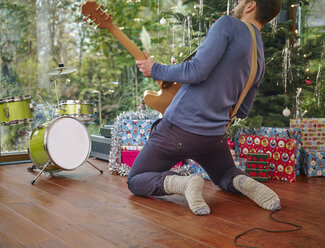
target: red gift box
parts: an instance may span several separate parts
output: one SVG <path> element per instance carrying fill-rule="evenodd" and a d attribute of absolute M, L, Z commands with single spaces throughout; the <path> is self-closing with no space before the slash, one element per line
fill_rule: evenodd
<path fill-rule="evenodd" d="M 270 168 L 268 176 L 269 178 L 291 182 L 296 181 L 296 175 L 294 171 L 295 157 L 296 143 L 296 139 L 274 138 L 258 136 L 242 135 L 240 138 L 240 157 L 249 158 L 248 153 L 265 153 L 269 154 L 269 164 Z"/>
<path fill-rule="evenodd" d="M 133 167 L 132 166 L 137 156 L 140 152 L 139 150 L 124 150 L 126 151 L 121 151 L 122 158 L 122 162 L 123 164 L 127 164 L 129 167 Z M 178 166 L 182 166 L 183 164 L 182 160 L 181 162 L 178 163 L 173 167 Z"/>
<path fill-rule="evenodd" d="M 130 150 L 128 151 L 121 151 L 122 158 L 122 162 L 123 164 L 127 164 L 128 166 L 132 167 L 133 164 L 136 158 L 140 151 L 138 150 L 133 150 L 135 151 Z"/>

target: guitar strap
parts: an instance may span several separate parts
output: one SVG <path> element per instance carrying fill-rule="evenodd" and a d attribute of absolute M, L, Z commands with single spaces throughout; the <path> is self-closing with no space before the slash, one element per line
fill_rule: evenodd
<path fill-rule="evenodd" d="M 257 55 L 256 38 L 254 29 L 250 23 L 243 22 L 247 25 L 251 34 L 253 43 L 252 47 L 251 66 L 249 77 L 249 78 L 243 91 L 234 109 L 231 108 L 229 112 L 230 121 L 227 126 L 227 130 L 229 128 L 232 123 L 236 118 L 236 114 L 241 104 L 251 87 L 254 81 L 257 70 Z"/>

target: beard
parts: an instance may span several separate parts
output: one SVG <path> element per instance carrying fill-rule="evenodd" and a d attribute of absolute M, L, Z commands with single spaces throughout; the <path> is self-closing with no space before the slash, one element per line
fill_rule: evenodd
<path fill-rule="evenodd" d="M 235 12 L 233 12 L 232 16 L 238 19 L 241 19 L 242 18 L 245 7 L 246 6 L 242 6 L 239 10 L 238 8 Z"/>

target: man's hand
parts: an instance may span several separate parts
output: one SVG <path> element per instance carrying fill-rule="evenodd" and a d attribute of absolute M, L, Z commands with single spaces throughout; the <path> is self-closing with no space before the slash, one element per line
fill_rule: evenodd
<path fill-rule="evenodd" d="M 142 72 L 145 77 L 152 77 L 152 69 L 153 65 L 155 62 L 146 51 L 144 51 L 144 55 L 145 55 L 147 59 L 145 60 L 138 60 L 137 59 L 136 64 L 141 72 Z"/>

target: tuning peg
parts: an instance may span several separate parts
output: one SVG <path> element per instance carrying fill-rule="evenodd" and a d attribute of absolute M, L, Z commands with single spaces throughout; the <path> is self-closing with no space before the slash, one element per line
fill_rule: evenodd
<path fill-rule="evenodd" d="M 101 4 L 96 10 L 97 12 L 99 9 L 103 9 L 105 7 Z"/>
<path fill-rule="evenodd" d="M 97 19 L 92 19 L 92 21 L 88 24 L 92 25 L 96 20 Z"/>
<path fill-rule="evenodd" d="M 103 12 L 99 15 L 104 15 L 107 11 L 108 10 L 106 10 L 102 11 Z"/>
<path fill-rule="evenodd" d="M 101 23 L 97 25 L 96 25 L 94 29 L 96 30 L 102 23 Z"/>
<path fill-rule="evenodd" d="M 90 14 L 82 19 L 85 21 L 87 21 L 90 17 L 91 15 Z"/>

